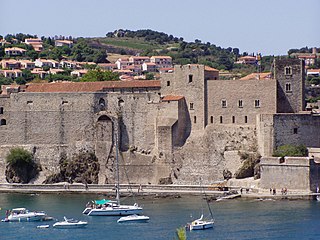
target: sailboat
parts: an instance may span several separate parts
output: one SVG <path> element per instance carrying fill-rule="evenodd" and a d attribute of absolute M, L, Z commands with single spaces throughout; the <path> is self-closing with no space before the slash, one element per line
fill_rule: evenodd
<path fill-rule="evenodd" d="M 212 213 L 209 202 L 208 201 L 207 197 L 205 193 L 205 191 L 203 191 L 203 194 L 205 198 L 210 214 L 211 218 L 209 219 L 204 219 L 203 214 L 203 212 L 200 218 L 195 220 L 190 223 L 187 224 L 187 229 L 191 231 L 194 230 L 203 230 L 213 228 L 214 224 L 213 214 Z M 201 186 L 201 182 L 200 180 L 200 184 Z"/>
<path fill-rule="evenodd" d="M 120 193 L 119 174 L 119 170 L 118 149 L 117 138 L 116 134 L 114 134 L 116 153 L 116 183 L 115 187 L 116 193 L 116 201 L 106 200 L 105 199 L 101 200 L 97 200 L 90 206 L 87 205 L 83 213 L 89 216 L 124 216 L 143 213 L 142 212 L 143 208 L 136 203 L 132 205 L 124 205 L 120 204 Z"/>

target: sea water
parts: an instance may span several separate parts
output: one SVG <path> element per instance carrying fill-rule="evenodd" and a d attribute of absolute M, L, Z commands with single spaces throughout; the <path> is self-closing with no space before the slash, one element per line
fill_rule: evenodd
<path fill-rule="evenodd" d="M 0 240 L 15 239 L 21 240 L 26 239 L 62 239 L 90 240 L 99 239 L 128 239 L 132 240 L 159 239 L 176 239 L 176 229 L 199 217 L 204 212 L 205 217 L 208 213 L 208 209 L 204 201 L 199 197 L 183 196 L 179 198 L 138 198 L 138 203 L 144 207 L 144 215 L 150 216 L 150 221 L 146 223 L 117 223 L 118 216 L 86 216 L 81 213 L 89 200 L 106 198 L 102 195 L 76 194 L 14 194 L 0 193 L 1 218 L 5 218 L 5 210 L 18 207 L 25 207 L 30 210 L 44 211 L 49 215 L 61 221 L 65 217 L 88 221 L 88 227 L 81 229 L 56 229 L 52 227 L 54 221 L 46 222 L 0 222 Z M 214 229 L 187 232 L 187 239 L 297 239 L 320 239 L 320 202 L 304 200 L 295 201 L 285 200 L 267 200 L 263 201 L 234 199 L 210 203 L 215 220 Z M 43 224 L 50 224 L 50 228 L 40 229 L 36 227 Z M 133 203 L 131 198 L 127 198 L 122 203 Z"/>

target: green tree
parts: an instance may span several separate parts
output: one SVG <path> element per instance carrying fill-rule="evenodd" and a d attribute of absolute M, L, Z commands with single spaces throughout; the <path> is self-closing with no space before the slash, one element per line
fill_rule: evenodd
<path fill-rule="evenodd" d="M 106 81 L 119 80 L 119 75 L 120 74 L 109 71 L 102 71 L 99 67 L 98 69 L 90 70 L 79 80 L 82 82 L 89 82 L 102 81 Z"/>
<path fill-rule="evenodd" d="M 10 78 L 6 78 L 2 75 L 0 73 L 0 87 L 3 85 L 9 85 L 13 83 L 13 80 Z"/>
<path fill-rule="evenodd" d="M 301 145 L 281 145 L 283 146 L 279 146 L 274 152 L 273 156 L 276 157 L 283 157 L 287 156 L 296 157 L 304 157 L 308 156 L 308 151 L 306 147 L 307 146 Z"/>
<path fill-rule="evenodd" d="M 146 76 L 146 80 L 153 80 L 154 78 L 154 74 L 152 73 L 147 73 Z"/>
<path fill-rule="evenodd" d="M 6 160 L 9 165 L 23 165 L 27 164 L 28 165 L 32 163 L 33 162 L 33 158 L 31 153 L 26 150 L 22 148 L 16 147 L 17 148 L 12 148 L 9 153 L 6 157 Z"/>

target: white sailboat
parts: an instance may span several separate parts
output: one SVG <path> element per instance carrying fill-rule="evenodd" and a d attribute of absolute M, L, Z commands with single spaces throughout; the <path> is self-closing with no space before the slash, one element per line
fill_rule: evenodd
<path fill-rule="evenodd" d="M 209 219 L 204 219 L 203 214 L 203 212 L 200 218 L 195 220 L 190 223 L 187 224 L 186 228 L 191 231 L 194 230 L 203 230 L 213 228 L 214 224 L 213 214 L 212 213 L 209 202 L 208 201 L 207 197 L 205 193 L 205 191 L 203 191 L 203 194 L 205 198 L 211 218 Z M 200 187 L 201 185 L 201 179 L 200 181 Z"/>
<path fill-rule="evenodd" d="M 105 202 L 101 204 L 97 204 L 98 200 L 94 202 L 96 203 L 91 206 L 87 206 L 85 210 L 84 209 L 83 214 L 87 214 L 89 216 L 124 216 L 143 213 L 142 212 L 142 207 L 138 206 L 137 202 L 132 205 L 124 205 L 120 204 L 120 195 L 119 174 L 119 170 L 118 149 L 117 138 L 116 134 L 114 134 L 116 153 L 116 184 L 115 188 L 116 192 L 116 201 L 105 200 Z"/>

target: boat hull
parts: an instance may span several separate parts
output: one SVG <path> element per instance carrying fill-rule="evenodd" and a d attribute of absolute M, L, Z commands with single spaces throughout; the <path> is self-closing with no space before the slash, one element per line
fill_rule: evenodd
<path fill-rule="evenodd" d="M 89 216 L 125 216 L 142 213 L 142 208 L 138 207 L 132 208 L 128 208 L 122 207 L 124 208 L 103 208 L 99 209 L 95 208 L 96 209 L 92 209 L 86 214 Z"/>
<path fill-rule="evenodd" d="M 139 222 L 147 222 L 149 221 L 149 217 L 147 216 L 131 215 L 126 217 L 122 217 L 116 222 L 120 223 Z"/>
<path fill-rule="evenodd" d="M 26 222 L 35 221 L 43 221 L 45 219 L 46 215 L 47 214 L 41 213 L 31 213 L 29 214 L 25 214 L 11 215 L 8 217 L 8 221 L 13 222 L 19 222 L 28 221 Z"/>
<path fill-rule="evenodd" d="M 209 223 L 200 224 L 196 225 L 192 225 L 190 226 L 190 230 L 203 230 L 213 228 L 214 224 L 213 222 L 209 222 Z"/>
<path fill-rule="evenodd" d="M 88 224 L 87 222 L 71 223 L 59 222 L 52 225 L 54 226 L 52 227 L 62 229 L 79 228 L 83 228 L 87 226 Z"/>

